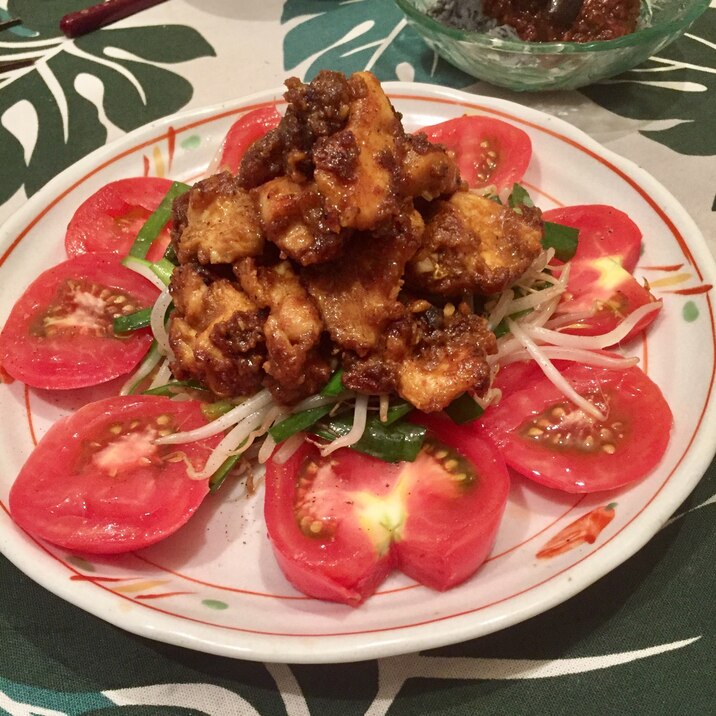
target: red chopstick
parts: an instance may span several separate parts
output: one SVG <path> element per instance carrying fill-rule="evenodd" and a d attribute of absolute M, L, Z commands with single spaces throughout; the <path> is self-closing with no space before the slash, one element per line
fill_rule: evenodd
<path fill-rule="evenodd" d="M 79 11 L 65 15 L 60 22 L 60 29 L 66 36 L 71 38 L 86 34 L 165 1 L 166 0 L 105 0 L 105 1 Z"/>

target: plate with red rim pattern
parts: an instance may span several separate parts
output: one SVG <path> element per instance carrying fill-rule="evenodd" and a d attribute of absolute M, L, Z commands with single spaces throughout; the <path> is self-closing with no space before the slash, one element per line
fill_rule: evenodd
<path fill-rule="evenodd" d="M 523 182 L 540 208 L 589 203 L 611 204 L 628 213 L 645 234 L 644 251 L 634 275 L 646 279 L 665 307 L 647 336 L 627 346 L 664 393 L 676 418 L 668 450 L 658 467 L 640 483 L 613 492 L 575 496 L 550 490 L 514 475 L 506 513 L 490 558 L 471 580 L 444 593 L 434 592 L 396 573 L 362 606 L 355 608 L 309 599 L 292 589 L 274 562 L 262 517 L 263 488 L 248 496 L 242 483 L 234 482 L 207 499 L 189 523 L 172 537 L 139 552 L 108 558 L 73 554 L 32 538 L 14 525 L 6 509 L 10 484 L 36 443 L 55 420 L 83 404 L 118 391 L 117 382 L 91 389 L 58 393 L 30 389 L 16 382 L 0 386 L 0 408 L 4 417 L 0 432 L 0 549 L 22 571 L 56 595 L 121 628 L 146 637 L 210 653 L 253 660 L 304 663 L 344 662 L 405 653 L 462 641 L 499 630 L 547 610 L 580 591 L 632 555 L 655 534 L 697 483 L 716 451 L 714 377 L 716 373 L 716 329 L 711 285 L 716 284 L 715 264 L 696 225 L 667 190 L 636 165 L 612 153 L 566 122 L 517 104 L 427 85 L 389 82 L 384 86 L 409 131 L 463 114 L 483 114 L 514 123 L 530 135 L 534 155 Z M 112 179 L 150 174 L 192 182 L 202 175 L 230 125 L 243 112 L 269 104 L 284 105 L 278 89 L 213 107 L 174 115 L 140 129 L 90 155 L 54 179 L 0 229 L 0 324 L 5 320 L 15 300 L 37 274 L 64 259 L 64 231 L 73 212 L 85 198 Z"/>

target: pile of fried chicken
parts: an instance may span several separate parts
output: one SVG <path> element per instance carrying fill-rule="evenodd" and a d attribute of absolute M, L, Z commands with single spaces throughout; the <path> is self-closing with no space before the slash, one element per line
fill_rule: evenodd
<path fill-rule="evenodd" d="M 247 396 L 266 386 L 278 402 L 289 405 L 320 391 L 336 368 L 342 367 L 344 387 L 365 394 L 397 394 L 424 412 L 440 411 L 467 390 L 479 397 L 489 388 L 491 377 L 486 355 L 496 352 L 496 340 L 484 318 L 472 312 L 470 297 L 495 295 L 519 278 L 541 251 L 542 225 L 540 210 L 523 207 L 522 214 L 468 190 L 450 153 L 421 134 L 408 134 L 376 78 L 366 71 L 349 76 L 324 70 L 308 85 L 293 77 L 286 82 L 286 112 L 279 125 L 248 148 L 236 176 L 224 171 L 199 182 L 174 203 L 172 239 L 179 262 L 170 286 L 175 309 L 170 319 L 169 338 L 174 355 L 172 368 L 176 378 L 198 380 L 219 396 Z"/>

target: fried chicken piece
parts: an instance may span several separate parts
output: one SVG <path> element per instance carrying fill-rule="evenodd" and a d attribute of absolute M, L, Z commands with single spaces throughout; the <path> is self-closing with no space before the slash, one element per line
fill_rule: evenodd
<path fill-rule="evenodd" d="M 250 194 L 239 187 L 237 182 L 229 172 L 222 172 L 199 182 L 174 202 L 172 236 L 180 264 L 196 261 L 202 264 L 232 263 L 240 258 L 262 254 L 264 240 L 257 208 Z"/>
<path fill-rule="evenodd" d="M 358 232 L 347 244 L 338 260 L 309 267 L 302 271 L 303 282 L 318 306 L 324 323 L 332 339 L 339 347 L 348 349 L 364 357 L 378 342 L 385 328 L 404 313 L 404 307 L 398 300 L 405 265 L 419 245 L 424 223 L 415 210 L 402 214 L 382 231 L 368 236 Z"/>
<path fill-rule="evenodd" d="M 440 145 L 431 143 L 423 132 L 414 135 L 406 134 L 403 142 L 404 150 L 402 165 L 401 192 L 404 197 L 420 197 L 429 201 L 445 195 L 451 195 L 460 188 L 461 184 L 459 170 L 452 156 Z"/>
<path fill-rule="evenodd" d="M 423 412 L 434 412 L 444 409 L 463 392 L 470 390 L 482 396 L 490 386 L 491 372 L 486 356 L 497 351 L 496 339 L 483 318 L 472 314 L 464 315 L 457 313 L 446 319 L 441 327 L 434 327 L 428 322 L 421 322 L 418 343 L 399 368 L 397 391 L 399 395 Z"/>
<path fill-rule="evenodd" d="M 323 200 L 313 183 L 297 183 L 286 177 L 278 177 L 251 191 L 258 204 L 263 228 L 268 239 L 279 247 L 283 257 L 288 257 L 305 266 L 330 260 L 338 255 L 348 232 L 335 223 L 331 226 L 324 210 Z"/>
<path fill-rule="evenodd" d="M 258 306 L 269 309 L 269 314 L 264 325 L 264 332 L 268 358 L 263 367 L 269 378 L 266 383 L 276 399 L 284 403 L 292 403 L 319 391 L 330 377 L 331 368 L 328 362 L 320 353 L 319 344 L 323 327 L 317 308 L 299 280 L 290 263 L 285 261 L 273 266 L 257 266 L 253 259 L 245 259 L 234 266 L 234 271 L 240 282 L 242 288 Z"/>
<path fill-rule="evenodd" d="M 467 292 L 488 295 L 500 292 L 512 284 L 524 273 L 541 251 L 542 227 L 541 214 L 537 208 L 520 207 L 521 213 L 475 194 L 462 191 L 456 193 L 448 200 L 437 203 L 426 223 L 422 246 L 407 266 L 405 283 L 412 289 L 442 296 L 455 297 Z"/>
<path fill-rule="evenodd" d="M 242 159 L 238 175 L 239 184 L 245 188 L 254 188 L 284 174 L 297 182 L 311 177 L 313 172 L 311 153 L 314 144 L 318 138 L 328 136 L 342 129 L 348 118 L 350 104 L 353 94 L 346 77 L 341 73 L 323 70 L 311 83 L 305 84 L 295 77 L 286 81 L 287 90 L 284 96 L 288 104 L 285 114 L 278 126 L 256 142 L 249 148 Z"/>
<path fill-rule="evenodd" d="M 263 326 L 267 311 L 258 307 L 237 285 L 226 279 L 215 279 L 199 266 L 189 264 L 178 267 L 173 273 L 170 289 L 175 308 L 170 321 L 169 341 L 175 357 L 171 365 L 172 371 L 178 379 L 197 379 L 218 396 L 237 396 L 254 394 L 261 386 L 262 368 L 266 355 Z"/>
<path fill-rule="evenodd" d="M 469 390 L 481 395 L 490 387 L 490 370 L 486 356 L 497 351 L 496 339 L 483 318 L 469 312 L 466 308 L 456 311 L 452 303 L 441 309 L 421 301 L 419 307 L 420 313 L 408 312 L 406 316 L 390 325 L 373 353 L 366 358 L 347 355 L 344 361 L 343 384 L 348 388 L 361 392 L 386 394 L 395 392 L 423 412 L 436 412 L 446 407 L 461 394 Z"/>
<path fill-rule="evenodd" d="M 374 75 L 368 72 L 360 72 L 352 75 L 348 80 L 354 96 L 345 128 L 317 141 L 313 150 L 316 183 L 325 200 L 327 209 L 336 213 L 341 226 L 369 231 L 400 212 L 398 188 L 402 163 L 402 139 L 404 134 L 399 118 Z"/>

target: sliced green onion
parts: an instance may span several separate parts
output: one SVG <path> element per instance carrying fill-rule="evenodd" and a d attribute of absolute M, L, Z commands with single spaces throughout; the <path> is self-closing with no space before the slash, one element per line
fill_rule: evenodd
<path fill-rule="evenodd" d="M 207 388 L 197 381 L 192 380 L 180 381 L 174 380 L 160 386 L 143 391 L 144 395 L 172 396 L 183 389 L 187 389 L 204 391 L 208 391 Z"/>
<path fill-rule="evenodd" d="M 526 189 L 519 184 L 515 183 L 508 198 L 508 202 L 510 207 L 516 210 L 521 206 L 534 207 L 534 203 Z"/>
<path fill-rule="evenodd" d="M 149 217 L 139 231 L 136 238 L 129 251 L 129 255 L 137 258 L 144 259 L 151 245 L 156 239 L 171 217 L 172 207 L 174 199 L 189 190 L 191 187 L 180 182 L 174 182 L 155 211 Z"/>
<path fill-rule="evenodd" d="M 485 410 L 466 392 L 450 403 L 450 405 L 443 411 L 457 424 L 463 424 L 481 417 Z"/>
<path fill-rule="evenodd" d="M 144 328 L 150 325 L 151 313 L 152 308 L 150 306 L 126 315 L 122 315 L 116 316 L 113 320 L 113 330 L 115 334 L 127 333 Z"/>
<path fill-rule="evenodd" d="M 575 228 L 547 221 L 544 221 L 544 232 L 542 242 L 543 249 L 555 248 L 555 257 L 561 261 L 569 261 L 574 255 L 577 249 L 579 230 Z"/>
<path fill-rule="evenodd" d="M 238 454 L 229 456 L 211 476 L 209 479 L 209 492 L 214 493 L 220 488 L 227 477 L 240 459 L 242 455 Z"/>
<path fill-rule="evenodd" d="M 137 369 L 124 384 L 120 390 L 120 396 L 128 395 L 133 393 L 142 381 L 146 379 L 151 372 L 157 365 L 163 357 L 158 347 L 157 343 L 154 339 L 147 354 Z"/>
<path fill-rule="evenodd" d="M 176 252 L 172 243 L 170 243 L 167 247 L 163 256 L 163 258 L 176 266 L 179 265 L 178 256 L 177 258 Z"/>
<path fill-rule="evenodd" d="M 158 262 L 151 264 L 151 269 L 160 280 L 167 286 L 170 284 L 171 278 L 176 266 L 165 258 L 161 258 Z"/>
<path fill-rule="evenodd" d="M 415 407 L 411 404 L 406 402 L 401 402 L 390 406 L 387 412 L 387 416 L 385 421 L 380 421 L 383 426 L 388 426 L 393 424 L 412 411 Z"/>
<path fill-rule="evenodd" d="M 507 318 L 514 320 L 518 320 L 523 317 L 531 313 L 534 309 L 529 308 L 515 313 L 505 318 L 494 328 L 493 332 L 497 339 L 509 333 L 509 329 L 507 321 Z"/>
<path fill-rule="evenodd" d="M 236 404 L 229 400 L 222 400 L 211 403 L 202 404 L 201 409 L 202 413 L 207 421 L 213 421 L 229 412 L 236 407 Z"/>
<path fill-rule="evenodd" d="M 414 461 L 421 449 L 426 432 L 426 428 L 403 421 L 396 422 L 387 426 L 377 417 L 371 417 L 367 421 L 365 430 L 361 439 L 349 447 L 387 462 Z M 352 426 L 353 417 L 352 413 L 337 417 L 325 423 L 320 423 L 310 428 L 311 432 L 327 440 L 332 441 L 348 433 Z"/>
<path fill-rule="evenodd" d="M 269 428 L 268 432 L 277 444 L 282 442 L 293 435 L 308 428 L 330 412 L 334 405 L 329 404 L 298 412 L 289 416 L 275 425 Z"/>
<path fill-rule="evenodd" d="M 149 261 L 144 259 L 131 256 L 127 256 L 120 262 L 125 266 L 134 270 L 143 269 L 138 271 L 151 280 L 150 275 L 155 276 L 160 282 L 153 281 L 159 288 L 159 283 L 164 287 L 169 286 L 174 269 L 176 268 L 174 264 L 164 258 L 155 263 Z"/>
<path fill-rule="evenodd" d="M 144 259 L 131 256 L 127 256 L 121 260 L 121 264 L 133 270 L 146 278 L 161 290 L 168 286 L 175 266 L 169 262 L 162 258 L 158 263 L 153 263 Z"/>
<path fill-rule="evenodd" d="M 343 373 L 343 369 L 341 368 L 336 371 L 331 377 L 320 393 L 323 396 L 336 396 L 345 391 L 342 381 Z"/>

